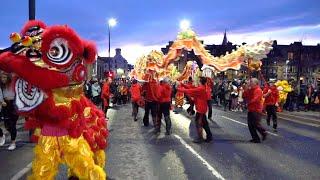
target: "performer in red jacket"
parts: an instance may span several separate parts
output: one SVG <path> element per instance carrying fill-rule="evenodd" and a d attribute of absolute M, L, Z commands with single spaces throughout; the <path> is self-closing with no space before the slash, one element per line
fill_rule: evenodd
<path fill-rule="evenodd" d="M 182 88 L 178 88 L 178 90 L 187 94 L 194 98 L 194 100 L 196 108 L 196 118 L 195 118 L 198 135 L 198 139 L 196 139 L 192 142 L 199 143 L 203 142 L 202 129 L 202 128 L 206 131 L 207 137 L 205 141 L 205 142 L 209 142 L 212 141 L 212 135 L 208 122 L 206 118 L 206 114 L 208 109 L 207 104 L 207 96 L 206 87 L 205 87 L 207 79 L 204 77 L 200 77 L 200 81 L 201 85 L 197 87 L 189 89 Z"/>
<path fill-rule="evenodd" d="M 207 96 L 208 112 L 208 119 L 211 120 L 212 120 L 212 89 L 213 83 L 211 78 L 207 78 L 206 89 Z"/>
<path fill-rule="evenodd" d="M 246 98 L 248 105 L 248 125 L 250 133 L 253 139 L 249 141 L 255 143 L 260 143 L 260 139 L 257 133 L 257 129 L 262 136 L 262 140 L 265 140 L 267 135 L 266 131 L 262 126 L 260 122 L 261 120 L 261 115 L 263 106 L 262 101 L 262 91 L 259 85 L 259 83 L 258 79 L 254 78 L 252 78 L 249 85 L 248 89 L 246 89 L 244 93 L 244 97 Z"/>
<path fill-rule="evenodd" d="M 109 107 L 110 97 L 111 96 L 110 89 L 110 85 L 112 81 L 112 79 L 111 78 L 107 78 L 106 82 L 103 85 L 101 96 L 101 97 L 103 101 L 103 107 L 106 117 L 107 115 L 107 111 Z"/>
<path fill-rule="evenodd" d="M 263 91 L 263 96 L 265 99 L 264 104 L 265 102 L 267 114 L 267 125 L 270 126 L 270 119 L 272 115 L 273 125 L 274 132 L 275 131 L 277 131 L 277 110 L 279 98 L 279 92 L 273 81 L 269 81 L 269 85 L 266 86 Z"/>
<path fill-rule="evenodd" d="M 195 114 L 194 107 L 194 102 L 193 98 L 187 95 L 186 97 L 188 102 L 189 102 L 190 106 L 187 108 L 187 112 L 189 115 L 193 115 Z M 185 84 L 181 84 L 182 86 L 183 87 L 187 89 L 194 88 L 192 77 L 189 77 L 188 82 Z"/>
<path fill-rule="evenodd" d="M 134 121 L 137 121 L 137 116 L 139 107 L 138 102 L 141 98 L 141 86 L 136 82 L 138 81 L 134 79 L 132 82 L 132 86 L 131 86 L 130 90 L 132 105 L 132 114 Z"/>
<path fill-rule="evenodd" d="M 168 79 L 166 78 L 160 81 L 159 92 L 159 99 L 160 107 L 158 112 L 159 112 L 157 120 L 158 121 L 157 124 L 159 124 L 158 130 L 160 133 L 161 124 L 161 120 L 163 114 L 166 125 L 166 135 L 170 135 L 171 133 L 171 121 L 170 116 L 171 98 L 171 94 L 172 92 L 170 84 L 168 83 Z"/>
<path fill-rule="evenodd" d="M 147 82 L 144 84 L 143 89 L 145 96 L 145 112 L 143 120 L 144 126 L 149 126 L 149 111 L 151 111 L 152 118 L 156 132 L 158 130 L 158 126 L 156 118 L 157 118 L 158 100 L 158 86 L 159 86 L 156 80 L 152 78 Z"/>

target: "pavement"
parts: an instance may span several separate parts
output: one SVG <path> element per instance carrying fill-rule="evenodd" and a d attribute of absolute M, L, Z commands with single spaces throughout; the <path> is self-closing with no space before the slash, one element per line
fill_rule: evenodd
<path fill-rule="evenodd" d="M 188 116 L 184 111 L 179 114 L 171 113 L 173 128 L 173 133 L 169 136 L 164 135 L 164 125 L 160 135 L 154 135 L 150 116 L 150 126 L 145 128 L 142 124 L 143 110 L 139 110 L 139 120 L 135 123 L 131 117 L 131 105 L 127 104 L 110 110 L 109 117 L 109 127 L 110 132 L 109 147 L 106 151 L 108 156 L 106 168 L 110 179 L 123 180 L 121 179 L 179 180 L 189 179 L 193 180 L 220 179 L 320 179 L 320 127 L 302 123 L 295 117 L 291 117 L 292 121 L 279 118 L 278 127 L 278 132 L 273 132 L 271 127 L 267 127 L 264 118 L 262 123 L 268 130 L 268 139 L 260 144 L 249 143 L 250 137 L 246 121 L 246 113 L 236 112 L 226 112 L 215 107 L 213 111 L 213 120 L 209 122 L 213 135 L 213 143 L 193 144 L 192 139 L 194 131 L 193 117 Z M 32 159 L 32 144 L 21 143 L 28 138 L 27 132 L 20 130 L 18 134 L 21 144 L 16 151 L 10 152 L 4 149 L 0 149 L 0 158 L 3 162 L 0 167 L 0 179 L 9 179 L 18 174 L 23 174 L 20 179 L 25 179 L 30 170 L 30 163 Z M 65 166 L 61 166 L 61 171 L 56 179 L 67 179 Z"/>

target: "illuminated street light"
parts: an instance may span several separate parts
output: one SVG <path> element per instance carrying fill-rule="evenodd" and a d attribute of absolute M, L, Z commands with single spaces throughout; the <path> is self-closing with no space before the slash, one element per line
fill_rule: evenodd
<path fill-rule="evenodd" d="M 184 31 L 189 29 L 191 25 L 190 21 L 185 19 L 181 21 L 180 22 L 180 29 Z"/>
<path fill-rule="evenodd" d="M 117 20 L 114 18 L 110 18 L 108 21 L 108 41 L 109 39 L 108 46 L 108 54 L 109 58 L 108 63 L 109 67 L 109 71 L 111 70 L 110 65 L 110 57 L 111 41 L 111 31 L 110 29 L 115 26 L 117 25 Z"/>
<path fill-rule="evenodd" d="M 118 21 L 114 18 L 110 18 L 108 21 L 108 23 L 109 27 L 113 27 L 116 26 L 117 22 Z"/>

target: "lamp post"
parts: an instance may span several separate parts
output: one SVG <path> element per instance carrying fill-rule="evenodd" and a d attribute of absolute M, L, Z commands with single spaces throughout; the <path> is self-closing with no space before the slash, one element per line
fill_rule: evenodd
<path fill-rule="evenodd" d="M 108 54 L 109 60 L 108 58 L 109 71 L 111 70 L 110 65 L 110 57 L 111 41 L 111 31 L 110 29 L 115 26 L 116 26 L 117 22 L 118 21 L 114 18 L 110 18 L 108 21 Z"/>
<path fill-rule="evenodd" d="M 29 20 L 34 20 L 35 18 L 35 0 L 29 0 Z"/>

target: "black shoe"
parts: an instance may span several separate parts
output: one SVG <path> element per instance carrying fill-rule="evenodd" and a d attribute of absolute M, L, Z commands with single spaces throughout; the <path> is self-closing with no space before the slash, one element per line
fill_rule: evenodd
<path fill-rule="evenodd" d="M 262 141 L 265 141 L 267 136 L 267 135 L 266 131 L 262 136 Z"/>
<path fill-rule="evenodd" d="M 72 176 L 67 179 L 69 180 L 79 180 L 79 178 L 74 176 Z"/>
<path fill-rule="evenodd" d="M 253 139 L 248 142 L 255 143 L 261 143 L 261 141 L 259 140 L 255 140 Z"/>
<path fill-rule="evenodd" d="M 147 127 L 149 126 L 149 123 L 144 123 L 144 126 Z"/>
<path fill-rule="evenodd" d="M 208 143 L 212 141 L 212 137 L 210 137 L 206 139 L 205 142 Z"/>
<path fill-rule="evenodd" d="M 170 135 L 171 133 L 171 131 L 166 131 L 165 135 Z"/>
<path fill-rule="evenodd" d="M 198 139 L 195 139 L 191 142 L 199 144 L 205 141 L 201 138 L 196 138 Z"/>
<path fill-rule="evenodd" d="M 273 129 L 274 132 L 278 132 L 276 128 Z"/>
<path fill-rule="evenodd" d="M 156 128 L 154 131 L 154 134 L 159 134 L 161 132 L 160 129 Z"/>
<path fill-rule="evenodd" d="M 138 121 L 138 119 L 136 118 L 134 118 L 134 121 Z"/>

